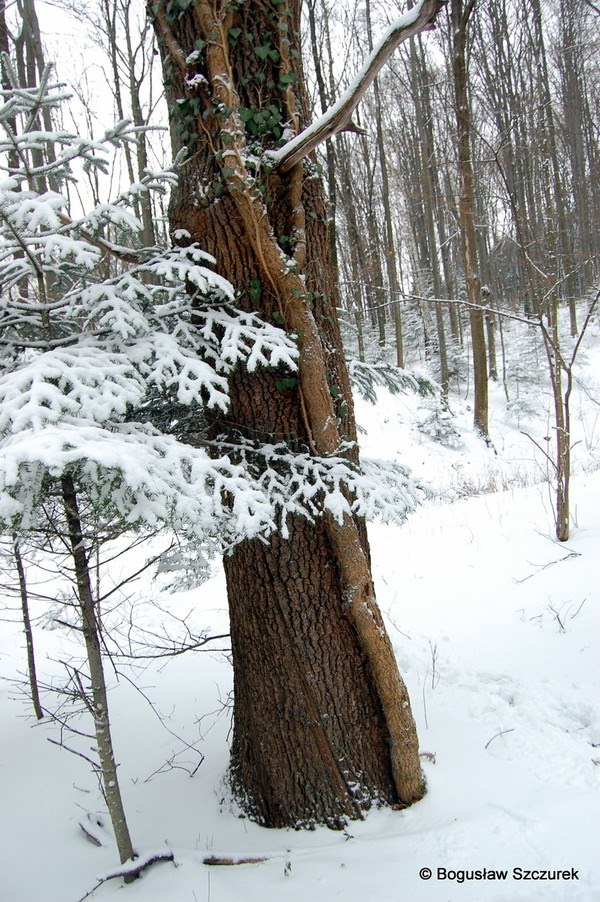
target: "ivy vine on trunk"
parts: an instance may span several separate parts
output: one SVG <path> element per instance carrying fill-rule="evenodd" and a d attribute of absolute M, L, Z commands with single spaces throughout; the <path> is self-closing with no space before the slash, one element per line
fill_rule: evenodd
<path fill-rule="evenodd" d="M 230 381 L 231 403 L 228 413 L 212 420 L 211 436 L 236 441 L 263 443 L 285 440 L 291 450 L 323 456 L 339 453 L 344 442 L 357 439 L 353 409 L 334 303 L 334 289 L 327 237 L 327 211 L 320 176 L 308 154 L 315 145 L 314 133 L 304 131 L 308 118 L 299 42 L 300 1 L 218 3 L 214 0 L 151 0 L 149 7 L 162 54 L 174 151 L 187 145 L 189 154 L 170 208 L 171 229 L 178 240 L 199 241 L 216 258 L 219 271 L 236 287 L 238 304 L 297 336 L 300 353 L 297 382 L 276 371 L 236 372 Z M 375 599 L 364 524 L 347 515 L 341 521 L 326 513 L 317 522 L 291 518 L 285 535 L 241 542 L 225 559 L 231 622 L 234 677 L 234 726 L 231 762 L 232 787 L 247 813 L 268 826 L 337 825 L 358 816 L 375 801 L 404 806 L 420 799 L 424 791 L 416 732 L 407 694 Z M 441 3 L 428 0 L 401 26 L 399 40 L 431 26 Z M 325 117 L 316 130 L 321 141 L 349 123 L 350 109 L 333 121 Z M 301 136 L 288 154 L 286 142 L 292 134 Z M 375 75 L 383 63 L 375 50 Z"/>

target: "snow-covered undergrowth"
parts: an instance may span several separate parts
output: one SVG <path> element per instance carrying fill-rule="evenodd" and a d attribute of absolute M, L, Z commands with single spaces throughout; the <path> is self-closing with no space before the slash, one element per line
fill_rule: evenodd
<path fill-rule="evenodd" d="M 537 394 L 538 415 L 511 421 L 500 387 L 492 392 L 492 450 L 473 434 L 465 401 L 452 399 L 456 436 L 444 446 L 418 428 L 428 414 L 422 399 L 379 392 L 377 407 L 357 404 L 363 449 L 368 456 L 397 458 L 433 487 L 434 495 L 400 527 L 376 523 L 370 529 L 377 590 L 417 719 L 429 794 L 407 812 L 379 810 L 343 831 L 268 831 L 232 812 L 222 780 L 227 766 L 231 679 L 226 637 L 177 657 L 121 659 L 110 673 L 113 729 L 126 808 L 135 845 L 141 853 L 172 852 L 175 861 L 156 864 L 128 888 L 115 879 L 98 887 L 93 899 L 125 898 L 147 902 L 228 902 L 328 900 L 536 902 L 541 899 L 589 902 L 600 898 L 597 838 L 600 827 L 599 605 L 598 554 L 600 547 L 600 341 L 592 334 L 573 400 L 575 438 L 572 537 L 565 546 L 553 541 L 552 488 L 546 480 L 547 462 L 524 431 L 541 446 L 552 433 L 543 388 Z M 37 725 L 17 681 L 27 667 L 16 596 L 5 587 L 0 637 L 0 787 L 3 826 L 0 847 L 0 897 L 8 902 L 65 902 L 81 898 L 119 863 L 97 781 L 85 756 L 93 758 L 93 741 L 46 719 Z M 224 580 L 216 565 L 213 576 L 196 589 L 168 590 L 169 578 L 149 571 L 107 599 L 103 613 L 122 652 L 151 653 L 146 641 L 168 648 L 170 638 L 191 644 L 204 633 L 221 637 L 228 632 Z M 62 603 L 66 589 L 42 569 L 31 572 L 32 603 L 40 683 L 64 688 L 83 658 L 78 633 L 51 617 L 68 622 L 72 611 Z M 159 549 L 155 539 L 150 550 L 138 547 L 109 566 L 114 584 Z M 202 859 L 211 855 L 265 860 L 231 867 L 208 867 Z M 553 880 L 523 879 L 526 871 L 562 873 Z M 61 699 L 44 691 L 43 703 L 56 710 Z M 58 715 L 65 718 L 74 706 L 66 695 Z M 80 731 L 90 731 L 84 716 L 69 722 Z M 56 747 L 61 741 L 79 755 Z"/>

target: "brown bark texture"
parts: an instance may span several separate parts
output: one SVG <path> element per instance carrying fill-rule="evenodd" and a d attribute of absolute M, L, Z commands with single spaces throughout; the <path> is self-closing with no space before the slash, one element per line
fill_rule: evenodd
<path fill-rule="evenodd" d="M 183 229 L 218 259 L 218 270 L 238 289 L 238 304 L 297 335 L 300 353 L 298 373 L 240 370 L 231 378 L 231 408 L 212 422 L 212 435 L 226 436 L 228 441 L 285 442 L 289 449 L 324 455 L 339 453 L 343 441 L 356 437 L 351 397 L 333 298 L 335 294 L 328 252 L 327 211 L 321 181 L 311 160 L 303 160 L 280 172 L 256 163 L 284 140 L 284 127 L 298 133 L 308 121 L 299 50 L 300 2 L 215 4 L 212 0 L 152 1 L 149 5 L 162 52 L 174 150 L 187 143 L 190 153 L 170 208 L 172 230 Z M 406 806 L 423 795 L 416 732 L 407 695 L 374 597 L 364 525 L 347 516 L 341 523 L 326 515 L 314 522 L 298 517 L 288 521 L 289 535 L 239 543 L 224 560 L 230 609 L 234 676 L 234 724 L 231 764 L 232 788 L 248 815 L 267 826 L 338 825 L 359 815 L 375 801 Z"/>

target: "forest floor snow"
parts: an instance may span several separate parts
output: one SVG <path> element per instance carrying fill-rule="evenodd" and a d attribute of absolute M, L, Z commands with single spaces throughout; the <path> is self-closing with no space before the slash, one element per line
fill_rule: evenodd
<path fill-rule="evenodd" d="M 460 437 L 448 449 L 419 432 L 420 399 L 380 392 L 378 406 L 357 405 L 365 454 L 398 457 L 434 488 L 434 495 L 399 527 L 376 523 L 369 528 L 377 590 L 417 720 L 428 790 L 424 800 L 406 811 L 376 810 L 344 831 L 269 830 L 256 826 L 230 807 L 224 786 L 230 726 L 231 671 L 226 652 L 192 652 L 172 658 L 119 665 L 119 674 L 109 670 L 111 714 L 122 789 L 134 844 L 141 854 L 173 852 L 174 861 L 155 864 L 129 887 L 117 879 L 103 883 L 90 898 L 154 902 L 306 902 L 400 902 L 589 902 L 600 899 L 600 690 L 600 576 L 600 431 L 597 402 L 600 352 L 587 359 L 584 390 L 576 390 L 572 537 L 565 545 L 553 539 L 552 489 L 544 477 L 547 462 L 524 431 L 543 446 L 550 427 L 544 415 L 522 424 L 508 419 L 500 388 L 492 394 L 492 450 L 473 434 L 466 402 L 452 401 Z M 50 742 L 61 742 L 93 758 L 92 741 L 70 734 L 48 719 L 36 724 L 18 680 L 27 666 L 14 595 L 7 595 L 0 635 L 0 899 L 4 902 L 76 902 L 119 864 L 112 833 L 90 763 Z M 192 631 L 228 632 L 224 579 L 216 565 L 214 575 L 196 590 L 168 593 L 147 575 L 129 587 L 131 612 L 128 626 L 125 601 L 110 617 L 121 618 L 124 644 L 131 625 L 159 634 L 184 618 Z M 65 664 L 76 667 L 82 651 L 72 629 L 48 627 L 47 604 L 33 604 L 39 676 L 44 685 L 64 685 Z M 202 862 L 208 854 L 265 860 L 233 867 L 209 867 Z M 557 879 L 526 879 L 526 872 L 565 872 Z M 88 841 L 80 823 L 103 845 Z"/>

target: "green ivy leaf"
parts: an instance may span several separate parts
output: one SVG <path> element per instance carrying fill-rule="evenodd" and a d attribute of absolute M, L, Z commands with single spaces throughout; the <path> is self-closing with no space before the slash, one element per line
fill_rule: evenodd
<path fill-rule="evenodd" d="M 295 388 L 298 380 L 294 377 L 287 377 L 275 381 L 275 385 L 276 389 L 281 392 Z"/>
<path fill-rule="evenodd" d="M 262 283 L 260 279 L 253 278 L 250 282 L 249 288 L 248 292 L 253 301 L 258 302 L 260 301 L 262 294 Z"/>

